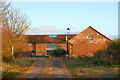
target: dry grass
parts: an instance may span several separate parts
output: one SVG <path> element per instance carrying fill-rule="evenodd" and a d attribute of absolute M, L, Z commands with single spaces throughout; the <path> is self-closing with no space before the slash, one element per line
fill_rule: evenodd
<path fill-rule="evenodd" d="M 66 59 L 62 59 L 58 58 L 60 59 L 56 59 L 64 63 L 66 66 L 68 70 L 71 74 L 73 77 L 78 78 L 117 78 L 118 76 L 118 66 L 115 65 L 114 67 L 110 65 L 95 65 L 94 62 L 94 58 L 77 58 L 65 60 Z"/>
<path fill-rule="evenodd" d="M 19 59 L 15 59 L 13 62 L 9 63 L 2 62 L 2 78 L 7 78 L 14 77 L 18 75 L 22 72 L 26 70 L 27 68 L 28 70 L 28 68 L 33 62 L 33 60 L 21 58 Z"/>

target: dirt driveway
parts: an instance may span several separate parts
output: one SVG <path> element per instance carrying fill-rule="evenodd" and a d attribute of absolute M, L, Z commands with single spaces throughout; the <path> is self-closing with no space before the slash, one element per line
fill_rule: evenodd
<path fill-rule="evenodd" d="M 66 68 L 65 68 L 63 64 L 58 61 L 50 59 L 50 60 L 47 58 L 30 58 L 36 61 L 32 64 L 32 65 L 28 70 L 24 72 L 19 76 L 16 78 L 72 78 L 72 77 L 68 72 Z"/>

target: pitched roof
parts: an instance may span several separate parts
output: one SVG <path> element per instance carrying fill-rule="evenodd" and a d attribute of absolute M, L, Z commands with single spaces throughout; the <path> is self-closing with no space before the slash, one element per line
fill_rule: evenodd
<path fill-rule="evenodd" d="M 63 34 L 61 35 L 57 35 L 57 37 L 56 38 L 52 38 L 48 36 L 50 35 L 26 35 L 27 37 L 28 42 L 32 42 L 43 43 L 65 43 L 66 42 L 66 38 L 67 34 Z M 69 37 L 69 39 L 73 38 L 76 34 L 70 34 Z"/>
<path fill-rule="evenodd" d="M 92 29 L 104 37 L 111 41 L 111 39 L 110 39 L 101 33 L 99 32 L 95 29 L 90 26 L 87 28 L 91 28 Z M 86 29 L 85 28 L 85 30 L 86 30 Z"/>
<path fill-rule="evenodd" d="M 101 33 L 99 32 L 95 29 L 90 26 L 88 27 L 86 29 L 79 33 L 80 34 L 84 33 L 87 29 L 88 31 L 88 28 L 92 29 L 93 30 L 107 39 L 111 41 L 111 39 L 110 39 Z M 71 38 L 72 41 L 73 38 L 75 37 Z M 77 35 L 76 34 L 76 36 L 77 36 Z"/>
<path fill-rule="evenodd" d="M 26 35 L 27 37 L 28 42 L 32 42 L 43 43 L 65 43 L 66 41 L 66 36 L 69 36 L 67 34 L 58 34 L 56 38 L 50 38 L 49 35 Z M 100 34 L 104 37 L 111 41 L 108 37 L 105 36 L 101 33 L 96 30 L 90 26 L 83 31 L 81 33 L 85 31 L 89 28 L 90 28 Z M 70 34 L 69 37 L 69 40 L 74 38 L 74 36 L 78 35 L 76 34 Z"/>

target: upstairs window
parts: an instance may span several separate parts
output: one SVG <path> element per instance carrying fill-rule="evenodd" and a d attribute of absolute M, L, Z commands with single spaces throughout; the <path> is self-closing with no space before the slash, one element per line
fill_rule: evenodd
<path fill-rule="evenodd" d="M 87 39 L 93 40 L 93 36 L 87 36 Z"/>
<path fill-rule="evenodd" d="M 32 43 L 29 43 L 29 46 L 32 46 Z"/>
<path fill-rule="evenodd" d="M 49 38 L 56 38 L 58 36 L 56 35 L 49 35 Z"/>

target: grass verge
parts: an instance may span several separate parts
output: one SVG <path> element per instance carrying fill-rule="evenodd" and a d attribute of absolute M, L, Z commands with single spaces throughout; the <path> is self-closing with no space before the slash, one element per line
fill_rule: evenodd
<path fill-rule="evenodd" d="M 65 64 L 66 67 L 73 77 L 78 78 L 118 78 L 118 69 L 120 66 L 120 65 L 104 65 L 106 64 L 97 65 L 93 62 L 95 62 L 95 58 L 91 58 L 87 57 L 88 58 L 84 57 L 86 58 L 76 58 L 65 60 L 66 59 L 56 58 L 56 60 L 58 60 Z"/>
<path fill-rule="evenodd" d="M 18 76 L 16 75 L 20 75 L 20 73 L 28 69 L 34 61 L 30 59 L 26 58 L 18 58 L 20 59 L 15 59 L 15 60 L 9 63 L 2 62 L 2 78 L 12 78 Z"/>

